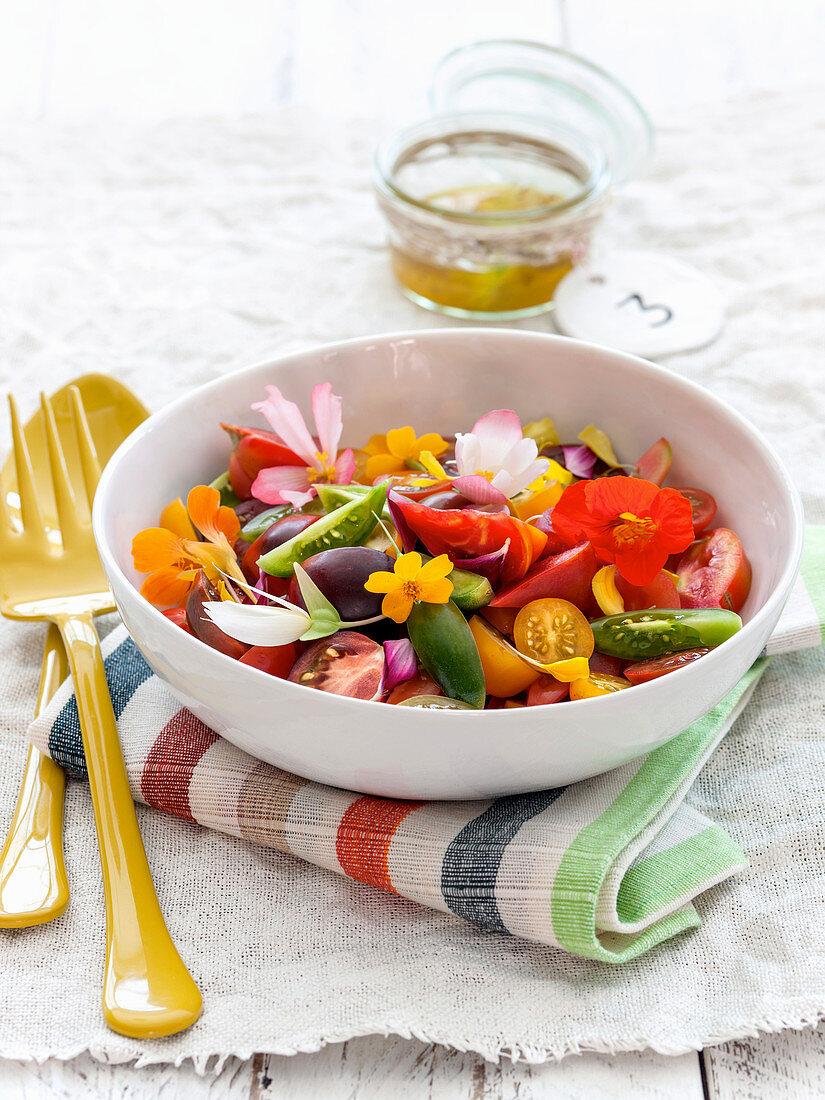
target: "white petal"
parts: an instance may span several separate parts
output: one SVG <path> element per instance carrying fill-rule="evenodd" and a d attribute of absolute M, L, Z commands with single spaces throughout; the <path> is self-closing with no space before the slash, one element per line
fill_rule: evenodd
<path fill-rule="evenodd" d="M 300 608 L 282 608 L 240 604 L 229 601 L 208 601 L 203 604 L 204 610 L 218 628 L 231 637 L 250 645 L 279 646 L 298 640 L 311 623 L 309 615 Z"/>
<path fill-rule="evenodd" d="M 538 459 L 512 476 L 510 496 L 513 496 L 522 491 L 540 476 L 544 474 L 548 467 L 547 459 Z"/>
<path fill-rule="evenodd" d="M 479 441 L 484 461 L 490 464 L 485 469 L 498 470 L 504 463 L 504 455 L 524 437 L 518 415 L 512 410 L 492 410 L 480 418 L 473 427 L 472 433 Z"/>

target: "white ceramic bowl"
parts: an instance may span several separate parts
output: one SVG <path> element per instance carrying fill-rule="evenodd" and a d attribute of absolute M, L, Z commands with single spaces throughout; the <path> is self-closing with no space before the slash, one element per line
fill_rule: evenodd
<path fill-rule="evenodd" d="M 154 415 L 121 446 L 104 472 L 95 501 L 94 524 L 101 556 L 124 622 L 151 666 L 182 702 L 213 729 L 252 755 L 313 780 L 368 793 L 407 798 L 477 798 L 554 787 L 608 770 L 657 748 L 710 710 L 732 687 L 761 652 L 789 594 L 799 564 L 803 527 L 800 500 L 776 454 L 751 425 L 704 389 L 646 361 L 581 342 L 532 332 L 466 328 L 383 335 L 327 345 L 230 374 L 185 396 Z M 344 398 L 344 443 L 358 445 L 375 432 L 409 423 L 419 432 L 468 430 L 479 415 L 498 407 L 515 408 L 524 422 L 549 414 L 565 439 L 593 421 L 609 433 L 619 457 L 631 462 L 663 433 L 673 444 L 671 483 L 708 488 L 718 500 L 718 522 L 737 531 L 753 564 L 753 586 L 743 612 L 743 631 L 701 660 L 663 678 L 606 697 L 544 707 L 476 712 L 427 711 L 348 699 L 282 681 L 236 662 L 178 629 L 140 596 L 129 547 L 136 531 L 156 524 L 162 506 L 197 483 L 209 482 L 226 468 L 230 446 L 218 421 L 256 423 L 248 406 L 262 397 L 265 384 L 275 383 L 308 414 L 312 385 L 328 379 Z"/>

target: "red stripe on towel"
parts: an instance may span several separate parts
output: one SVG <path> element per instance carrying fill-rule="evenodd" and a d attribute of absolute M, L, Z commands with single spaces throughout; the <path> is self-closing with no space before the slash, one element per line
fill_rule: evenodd
<path fill-rule="evenodd" d="M 189 800 L 189 790 L 194 770 L 208 748 L 218 740 L 218 736 L 188 710 L 182 708 L 168 722 L 152 746 L 147 756 L 141 777 L 141 792 L 146 803 L 163 811 L 194 822 Z"/>
<path fill-rule="evenodd" d="M 393 836 L 406 816 L 426 803 L 425 802 L 382 799 L 365 796 L 357 800 L 347 809 L 339 825 L 336 840 L 336 854 L 342 868 L 347 875 L 359 881 L 388 891 L 397 893 L 389 877 L 388 855 Z"/>

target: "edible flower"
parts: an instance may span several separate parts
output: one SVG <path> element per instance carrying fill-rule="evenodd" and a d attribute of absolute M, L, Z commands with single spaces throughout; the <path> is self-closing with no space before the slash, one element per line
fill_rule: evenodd
<path fill-rule="evenodd" d="M 280 606 L 276 607 L 227 601 L 208 601 L 203 604 L 204 610 L 211 620 L 226 634 L 249 645 L 275 647 L 299 640 L 310 641 L 329 636 L 342 629 L 368 625 L 383 619 L 381 615 L 358 621 L 342 621 L 337 610 L 324 595 L 299 562 L 294 565 L 295 576 L 307 610 L 301 608 L 284 599 L 249 586 L 245 581 L 239 585 L 248 595 L 263 597 Z"/>
<path fill-rule="evenodd" d="M 652 482 L 637 478 L 617 476 L 577 482 L 566 488 L 551 514 L 554 531 L 571 545 L 588 540 L 602 560 L 616 565 L 619 574 L 631 585 L 649 584 L 662 568 L 670 555 L 685 550 L 694 538 L 691 503 L 677 490 L 670 488 L 661 489 Z"/>
<path fill-rule="evenodd" d="M 385 593 L 382 605 L 383 614 L 399 624 L 407 620 L 415 603 L 447 603 L 453 591 L 453 583 L 447 578 L 454 565 L 444 553 L 423 564 L 420 553 L 414 551 L 400 555 L 396 560 L 393 572 L 378 571 L 371 574 L 363 586 L 369 593 Z"/>
<path fill-rule="evenodd" d="M 518 415 L 513 410 L 495 410 L 478 419 L 470 433 L 456 434 L 456 461 L 460 477 L 479 475 L 485 478 L 509 500 L 545 475 L 549 467 L 548 458 L 538 458 L 538 448 L 535 439 L 524 437 Z"/>
<path fill-rule="evenodd" d="M 212 582 L 218 584 L 224 575 L 235 581 L 244 581 L 233 548 L 241 526 L 233 509 L 220 505 L 220 493 L 210 486 L 198 485 L 189 492 L 185 511 L 181 501 L 173 501 L 162 513 L 161 522 L 170 524 L 140 531 L 133 539 L 132 550 L 135 570 L 148 575 L 140 588 L 141 594 L 154 605 L 164 607 L 180 605 L 188 595 L 202 569 Z M 194 528 L 198 529 L 206 541 L 198 541 Z"/>
<path fill-rule="evenodd" d="M 317 494 L 312 483 L 350 484 L 356 467 L 353 451 L 349 448 L 339 454 L 338 447 L 342 432 L 342 398 L 333 394 L 331 382 L 315 385 L 310 398 L 318 439 L 316 444 L 297 405 L 285 399 L 277 386 L 266 386 L 267 400 L 252 404 L 252 409 L 262 413 L 284 445 L 306 463 L 306 467 L 286 465 L 275 466 L 260 470 L 251 486 L 252 496 L 268 504 L 290 503 L 297 509 L 310 501 Z"/>
<path fill-rule="evenodd" d="M 412 427 L 406 426 L 388 431 L 386 435 L 374 434 L 363 449 L 368 456 L 364 472 L 365 480 L 372 483 L 380 477 L 402 473 L 422 462 L 422 452 L 428 452 L 431 457 L 443 454 L 448 449 L 448 444 L 438 433 L 427 433 L 417 438 Z"/>

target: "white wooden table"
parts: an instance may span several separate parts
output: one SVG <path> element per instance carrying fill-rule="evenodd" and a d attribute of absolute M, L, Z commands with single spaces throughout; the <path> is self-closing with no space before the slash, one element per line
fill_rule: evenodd
<path fill-rule="evenodd" d="M 0 0 L 0 114 L 26 119 L 70 119 L 101 111 L 150 120 L 173 114 L 240 114 L 298 101 L 342 117 L 379 114 L 396 125 L 426 114 L 426 86 L 435 61 L 453 47 L 484 36 L 537 39 L 569 47 L 610 69 L 635 91 L 661 126 L 672 110 L 761 88 L 798 87 L 821 82 L 825 8 L 818 0 L 699 0 L 678 7 L 647 0 L 506 0 L 419 0 L 406 6 L 381 0 L 197 0 L 146 0 L 129 6 L 100 0 Z M 484 1063 L 479 1057 L 397 1038 L 367 1037 L 294 1058 L 258 1056 L 250 1062 L 229 1061 L 220 1076 L 198 1077 L 191 1068 L 105 1066 L 86 1056 L 70 1062 L 20 1063 L 0 1060 L 0 1099 L 40 1097 L 185 1097 L 385 1100 L 479 1100 L 556 1097 L 583 1100 L 605 1097 L 764 1100 L 825 1096 L 825 1032 L 824 1028 L 745 1040 L 674 1058 L 647 1052 L 610 1056 L 588 1055 L 541 1066 Z"/>

